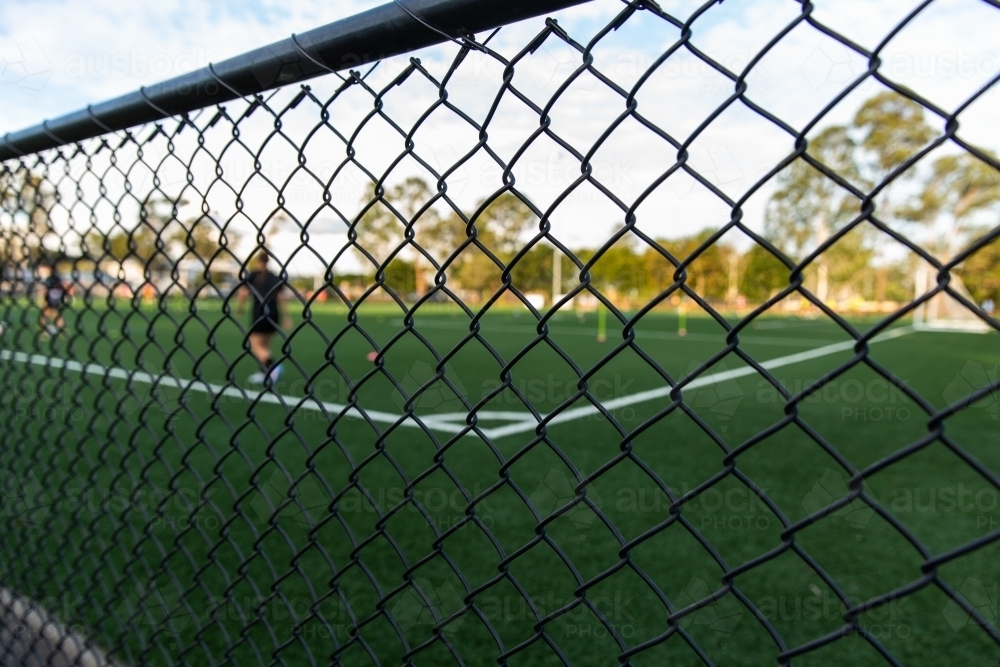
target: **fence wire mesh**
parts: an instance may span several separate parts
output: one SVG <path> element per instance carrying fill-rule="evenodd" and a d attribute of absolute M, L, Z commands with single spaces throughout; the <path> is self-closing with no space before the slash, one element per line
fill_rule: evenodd
<path fill-rule="evenodd" d="M 5 162 L 0 177 L 2 426 L 0 579 L 5 665 L 34 652 L 46 664 L 137 664 L 529 665 L 942 664 L 996 664 L 998 552 L 997 299 L 1000 169 L 996 154 L 963 135 L 963 114 L 995 113 L 995 71 L 945 104 L 894 78 L 885 53 L 941 10 L 938 1 L 915 4 L 863 40 L 849 38 L 852 20 L 804 3 L 776 4 L 743 59 L 723 59 L 697 36 L 731 5 L 710 2 L 681 17 L 643 0 L 623 5 L 610 23 L 569 32 L 549 18 L 446 44 L 423 58 L 402 58 Z M 782 50 L 805 34 L 821 45 L 802 63 Z M 782 77 L 787 63 L 816 75 L 812 89 Z M 756 172 L 728 168 L 740 150 L 755 151 Z M 986 22 L 1000 20 L 995 2 L 969 2 Z"/>

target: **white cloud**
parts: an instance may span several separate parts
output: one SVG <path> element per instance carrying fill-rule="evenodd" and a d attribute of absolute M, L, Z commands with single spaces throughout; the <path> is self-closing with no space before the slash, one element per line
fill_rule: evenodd
<path fill-rule="evenodd" d="M 249 5 L 168 0 L 136 7 L 104 0 L 43 0 L 33 4 L 9 3 L 0 6 L 8 62 L 26 62 L 45 85 L 28 87 L 30 76 L 15 67 L 9 78 L 0 78 L 5 103 L 0 109 L 0 126 L 14 130 L 279 39 L 380 4 L 382 0 L 350 0 L 334 4 L 260 0 Z M 1000 13 L 977 0 L 939 0 L 882 51 L 883 71 L 942 105 L 953 106 L 1000 68 L 995 37 Z M 676 160 L 678 150 L 632 119 L 627 121 L 593 155 L 594 174 L 627 208 L 645 196 L 637 211 L 643 231 L 656 237 L 689 233 L 729 221 L 729 205 L 684 173 L 675 174 L 647 197 L 643 191 Z M 867 71 L 866 59 L 802 21 L 756 64 L 747 77 L 749 98 L 796 129 L 804 127 L 849 81 Z M 689 164 L 735 201 L 792 148 L 792 137 L 738 101 L 709 125 L 689 147 Z M 683 47 L 648 79 L 637 95 L 638 111 L 683 143 L 732 93 L 733 83 Z M 789 0 L 712 5 L 693 25 L 693 44 L 738 75 L 773 37 L 796 20 L 802 6 Z M 680 30 L 641 11 L 594 48 L 595 66 L 627 91 L 677 37 Z M 580 78 L 551 109 L 552 129 L 583 154 L 625 108 L 625 100 L 589 75 Z M 818 2 L 813 16 L 866 48 L 874 48 L 889 30 L 916 5 L 913 0 L 870 3 L 859 0 Z M 514 170 L 519 185 L 544 209 L 579 177 L 579 162 L 547 137 L 524 153 Z M 571 246 L 598 243 L 625 214 L 589 185 L 569 196 L 552 217 L 553 229 Z M 579 54 L 553 37 L 516 67 L 513 83 L 540 107 L 581 61 Z M 502 79 L 503 65 L 473 52 L 449 81 L 449 101 L 478 122 L 485 121 Z M 440 108 L 415 135 L 416 151 L 440 172 L 476 144 L 476 132 L 451 112 Z M 489 124 L 490 146 L 507 161 L 539 125 L 538 115 L 508 93 Z M 482 153 L 449 177 L 449 192 L 466 210 L 501 185 L 500 168 Z M 407 129 L 437 98 L 437 89 L 416 77 L 385 95 L 385 111 Z M 601 0 L 557 13 L 561 25 L 583 45 L 623 6 L 618 0 Z M 404 148 L 403 139 L 387 127 L 362 131 L 356 142 L 359 158 L 380 174 Z M 972 106 L 962 117 L 962 133 L 978 143 L 998 148 L 992 125 L 995 95 Z M 344 144 L 324 130 L 305 152 L 312 168 L 327 180 L 344 157 Z M 371 107 L 371 97 L 355 91 L 331 108 L 331 123 L 348 136 Z M 513 57 L 543 26 L 538 19 L 505 28 L 490 45 L 506 57 Z M 334 204 L 352 216 L 366 179 L 353 168 L 334 182 Z M 298 199 L 287 204 L 296 216 L 309 217 L 320 205 L 320 187 L 301 179 L 294 184 Z M 296 165 L 295 151 L 274 145 L 261 156 L 275 179 L 287 178 Z M 448 43 L 416 54 L 434 77 L 444 76 L 458 47 Z M 316 105 L 305 104 L 287 117 L 285 131 L 301 140 L 319 121 Z M 244 195 L 249 216 L 260 220 L 275 207 L 275 190 L 263 185 Z M 848 121 L 861 100 L 881 88 L 872 82 L 826 115 L 819 125 Z M 382 64 L 367 81 L 378 91 L 409 63 L 405 56 Z M 744 222 L 759 230 L 770 185 L 743 205 Z M 228 175 L 253 174 L 251 157 L 232 148 L 224 160 Z M 259 140 L 271 130 L 263 114 L 241 125 L 245 141 Z M 662 5 L 684 19 L 701 3 L 666 2 Z M 409 157 L 389 181 L 422 170 Z M 336 83 L 329 77 L 313 82 L 317 92 L 331 93 Z M 230 206 L 224 195 L 217 187 L 209 196 L 218 207 Z M 43 58 L 26 58 L 24 44 L 34 44 Z M 226 138 L 219 127 L 214 132 L 220 146 Z M 962 62 L 972 63 L 971 74 L 963 75 Z M 40 25 L 38 15 L 52 17 Z"/>
<path fill-rule="evenodd" d="M 10 86 L 5 87 L 5 103 L 0 111 L 0 125 L 9 131 L 69 112 L 85 105 L 127 93 L 141 86 L 167 79 L 284 38 L 294 32 L 302 32 L 377 5 L 380 0 L 342 0 L 336 3 L 280 2 L 266 0 L 244 3 L 219 3 L 191 0 L 161 0 L 139 4 L 102 0 L 41 0 L 31 3 L 0 3 L 0 26 L 8 41 L 37 44 L 41 56 L 51 64 L 51 77 L 40 90 L 11 94 Z"/>

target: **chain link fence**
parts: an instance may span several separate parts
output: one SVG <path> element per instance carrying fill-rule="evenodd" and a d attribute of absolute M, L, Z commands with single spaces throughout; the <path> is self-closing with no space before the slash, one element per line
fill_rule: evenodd
<path fill-rule="evenodd" d="M 966 115 L 995 115 L 995 67 L 943 103 L 906 82 L 893 46 L 953 9 L 935 1 L 872 16 L 863 40 L 837 11 L 787 1 L 725 44 L 705 38 L 733 5 L 711 2 L 683 13 L 646 0 L 566 11 L 567 21 L 528 17 L 562 7 L 471 9 L 458 2 L 399 2 L 337 27 L 337 39 L 356 38 L 382 15 L 405 27 L 397 41 L 331 61 L 305 40 L 284 43 L 290 52 L 200 73 L 214 88 L 180 80 L 132 95 L 131 106 L 99 107 L 4 140 L 0 178 L 0 363 L 4 385 L 0 417 L 0 664 L 701 665 L 996 664 L 1000 462 L 995 295 L 1000 285 L 1000 161 L 964 132 Z M 1000 20 L 996 2 L 968 2 L 984 24 Z"/>

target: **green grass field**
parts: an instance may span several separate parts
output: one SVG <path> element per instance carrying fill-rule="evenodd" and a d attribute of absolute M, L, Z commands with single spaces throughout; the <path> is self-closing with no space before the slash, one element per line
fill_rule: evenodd
<path fill-rule="evenodd" d="M 408 650 L 415 665 L 491 665 L 506 651 L 511 665 L 616 665 L 621 651 L 655 643 L 631 657 L 631 665 L 769 665 L 782 652 L 837 632 L 845 625 L 843 596 L 858 604 L 924 580 L 923 562 L 1000 530 L 997 487 L 938 439 L 872 474 L 864 489 L 888 511 L 888 519 L 857 500 L 782 541 L 785 529 L 847 494 L 849 475 L 837 459 L 863 470 L 928 436 L 925 410 L 867 366 L 857 365 L 799 405 L 799 423 L 788 422 L 782 395 L 732 353 L 704 372 L 720 379 L 684 391 L 685 408 L 669 410 L 670 397 L 628 398 L 666 386 L 652 362 L 677 379 L 725 347 L 723 330 L 710 319 L 689 317 L 683 338 L 674 314 L 652 312 L 636 327 L 636 345 L 599 364 L 622 340 L 610 317 L 607 342 L 597 342 L 595 313 L 557 315 L 547 340 L 538 341 L 531 315 L 508 310 L 484 317 L 478 338 L 461 312 L 438 305 L 415 317 L 415 333 L 403 333 L 403 314 L 387 305 L 363 309 L 357 323 L 385 351 L 384 366 L 398 387 L 365 358 L 372 346 L 337 306 L 317 306 L 284 345 L 285 373 L 272 392 L 240 394 L 254 368 L 237 325 L 208 301 L 197 312 L 95 308 L 68 313 L 67 333 L 52 341 L 38 333 L 36 309 L 8 302 L 3 308 L 0 472 L 4 473 L 0 583 L 37 598 L 61 619 L 78 624 L 130 664 L 165 664 L 178 657 L 192 664 L 326 664 L 336 651 L 341 665 L 401 665 Z M 860 614 L 858 625 L 904 666 L 998 665 L 998 645 L 932 582 L 904 598 Z M 996 378 L 1000 336 L 905 331 L 872 345 L 870 357 L 938 409 Z M 850 340 L 830 321 L 771 317 L 746 330 L 739 347 L 758 361 L 774 360 Z M 1000 546 L 995 542 L 943 563 L 932 572 L 968 599 L 996 626 Z M 1000 473 L 1000 439 L 994 395 L 945 420 L 945 434 L 994 476 Z M 795 659 L 792 664 L 856 667 L 889 663 L 855 632 Z M 567 358 L 589 375 L 590 395 L 613 411 L 580 410 L 537 436 L 525 402 L 543 416 L 577 395 L 579 376 Z M 844 349 L 771 370 L 792 395 L 852 357 Z M 425 343 L 448 357 L 444 376 L 410 401 L 416 420 L 394 425 L 410 395 L 434 376 L 437 361 Z M 465 422 L 466 404 L 480 405 L 482 432 L 455 437 Z M 149 384 L 164 375 L 231 388 L 213 397 L 203 385 Z M 725 594 L 674 624 L 667 617 L 717 591 Z M 583 502 L 573 502 L 579 480 L 597 473 Z M 499 390 L 502 364 L 513 361 L 510 387 Z M 354 401 L 375 416 L 371 422 L 342 407 Z M 107 367 L 145 372 L 129 383 Z M 740 569 L 729 592 L 721 581 L 725 569 Z M 472 590 L 476 609 L 455 616 Z M 742 479 L 751 479 L 770 501 L 759 500 Z M 907 540 L 890 521 L 909 530 L 922 547 Z M 672 498 L 686 495 L 678 515 L 671 513 Z M 50 359 L 97 364 L 86 370 Z M 727 475 L 726 449 L 739 451 Z"/>

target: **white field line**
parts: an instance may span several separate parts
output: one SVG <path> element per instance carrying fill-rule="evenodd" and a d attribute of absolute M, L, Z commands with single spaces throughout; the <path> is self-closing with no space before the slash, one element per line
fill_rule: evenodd
<path fill-rule="evenodd" d="M 145 372 L 78 362 L 35 354 L 0 350 L 0 361 L 10 361 L 158 386 L 175 388 L 187 392 L 204 393 L 213 397 L 222 396 L 289 407 L 296 405 L 300 408 L 337 414 L 346 410 L 345 417 L 362 419 L 360 411 L 342 404 L 320 401 L 313 397 L 298 397 L 278 394 L 268 391 L 248 391 L 236 387 L 193 380 L 184 380 L 167 375 L 155 376 Z M 477 415 L 480 419 L 510 421 L 516 422 L 506 426 L 479 429 L 488 437 L 497 438 L 534 430 L 538 421 L 529 412 L 497 411 L 478 411 Z M 769 370 L 853 349 L 855 341 L 845 341 L 807 351 L 773 359 L 760 363 L 761 367 Z M 454 412 L 419 417 L 426 427 L 448 433 L 457 433 L 465 429 L 466 413 Z M 608 411 L 668 396 L 673 387 L 667 386 L 602 402 L 603 407 Z M 686 385 L 684 389 L 691 389 L 757 373 L 753 367 L 747 366 L 701 376 Z M 600 412 L 592 404 L 564 411 L 547 423 L 557 424 L 577 420 Z M 365 414 L 374 422 L 390 424 L 397 422 L 402 415 L 365 409 Z M 915 332 L 911 326 L 891 330 L 872 339 L 872 343 L 892 339 Z M 420 428 L 420 424 L 411 417 L 400 424 L 405 427 Z"/>
<path fill-rule="evenodd" d="M 759 363 L 762 368 L 769 370 L 853 349 L 856 341 L 846 341 L 803 352 L 777 358 Z M 603 406 L 608 411 L 670 395 L 673 387 L 667 386 L 601 402 Z M 686 385 L 684 389 L 691 389 L 757 373 L 756 369 L 750 366 L 700 376 Z M 588 405 L 567 410 L 561 413 L 547 423 L 551 425 L 575 420 L 599 413 L 598 408 Z M 538 423 L 531 417 L 522 423 L 491 429 L 490 437 L 502 437 L 535 429 Z M 872 339 L 872 343 L 896 338 L 914 332 L 913 327 L 901 327 L 887 332 Z M 439 419 L 451 415 L 438 415 Z"/>
<path fill-rule="evenodd" d="M 85 365 L 76 361 L 0 349 L 0 361 L 10 361 L 87 374 L 124 380 L 136 383 L 175 388 L 187 392 L 205 393 L 214 398 L 222 396 L 244 400 L 286 406 L 298 405 L 302 409 L 321 411 L 336 414 L 347 409 L 346 405 L 320 401 L 312 397 L 300 397 L 281 395 L 273 392 L 246 390 L 235 387 L 194 380 L 185 380 L 166 375 L 155 376 L 141 371 L 131 371 L 116 367 L 107 367 L 91 363 Z M 462 430 L 462 426 L 445 422 L 438 425 L 436 415 L 427 418 L 421 417 L 425 425 L 445 432 L 456 433 Z M 399 420 L 401 415 L 365 409 L 365 413 L 372 421 L 391 424 Z M 361 419 L 362 415 L 355 407 L 346 412 L 347 417 Z M 402 422 L 402 426 L 420 428 L 419 424 L 412 418 Z"/>

